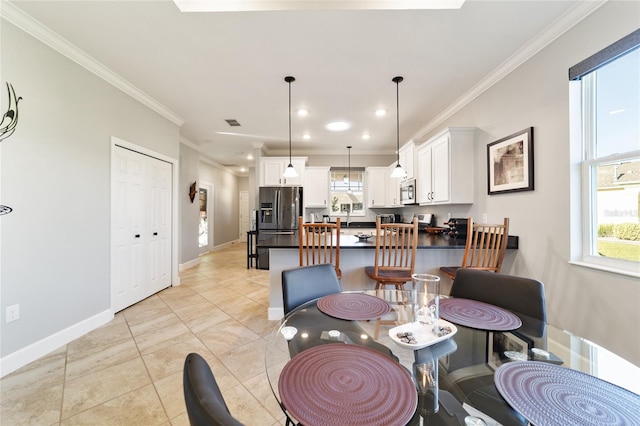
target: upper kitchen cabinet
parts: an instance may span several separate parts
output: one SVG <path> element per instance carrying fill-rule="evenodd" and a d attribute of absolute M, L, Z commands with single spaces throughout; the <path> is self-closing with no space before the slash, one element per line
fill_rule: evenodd
<path fill-rule="evenodd" d="M 412 179 L 416 177 L 414 170 L 416 169 L 415 164 L 415 146 L 414 141 L 406 144 L 400 148 L 399 153 L 400 164 L 404 170 L 406 174 L 404 179 Z M 397 165 L 394 162 L 393 166 Z"/>
<path fill-rule="evenodd" d="M 303 186 L 305 179 L 305 170 L 307 158 L 305 157 L 292 157 L 291 162 L 298 174 L 298 177 L 290 178 L 283 178 L 282 176 L 286 168 L 289 164 L 289 157 L 262 157 L 260 160 L 260 171 L 259 186 Z"/>
<path fill-rule="evenodd" d="M 475 188 L 474 181 L 474 146 L 475 128 L 447 128 L 417 148 L 417 200 L 420 205 L 437 204 L 473 204 Z"/>
<path fill-rule="evenodd" d="M 366 180 L 367 208 L 375 208 L 386 207 L 386 182 L 388 174 L 388 167 L 369 167 L 365 168 Z"/>
<path fill-rule="evenodd" d="M 304 186 L 304 206 L 307 208 L 325 208 L 329 207 L 329 191 L 330 167 L 308 167 L 305 169 Z"/>
<path fill-rule="evenodd" d="M 385 207 L 403 207 L 400 199 L 400 182 L 404 179 L 391 177 L 392 173 L 396 167 L 396 163 L 392 163 L 387 169 L 385 179 Z M 401 160 L 400 164 L 404 167 L 404 166 Z"/>

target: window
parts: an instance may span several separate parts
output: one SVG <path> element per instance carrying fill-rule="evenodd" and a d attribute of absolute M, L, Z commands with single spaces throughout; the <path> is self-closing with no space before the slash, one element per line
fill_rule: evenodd
<path fill-rule="evenodd" d="M 582 234 L 581 261 L 589 265 L 639 275 L 640 271 L 640 50 L 640 29 L 570 69 L 570 78 L 579 84 L 579 95 L 572 99 L 572 105 L 579 103 L 580 107 L 579 122 L 582 147 L 581 172 Z M 572 128 L 577 125 L 573 119 Z"/>
<path fill-rule="evenodd" d="M 330 174 L 331 197 L 330 214 L 333 216 L 365 216 L 363 197 L 364 189 L 364 168 L 352 168 L 350 170 L 346 168 L 332 168 Z"/>

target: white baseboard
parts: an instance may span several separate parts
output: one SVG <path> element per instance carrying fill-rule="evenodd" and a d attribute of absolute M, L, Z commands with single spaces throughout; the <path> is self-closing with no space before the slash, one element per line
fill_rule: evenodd
<path fill-rule="evenodd" d="M 283 318 L 284 316 L 284 308 L 282 307 L 269 307 L 268 310 L 268 320 L 279 320 Z"/>
<path fill-rule="evenodd" d="M 238 238 L 237 240 L 233 240 L 213 247 L 212 251 L 216 251 L 222 249 L 231 245 L 239 243 L 240 241 Z"/>
<path fill-rule="evenodd" d="M 0 378 L 34 361 L 59 348 L 107 323 L 113 319 L 115 314 L 110 310 L 106 310 L 45 338 L 28 346 L 18 350 L 0 359 Z"/>
<path fill-rule="evenodd" d="M 182 271 L 198 265 L 200 263 L 200 259 L 198 258 L 191 260 L 186 262 L 179 265 L 179 271 Z"/>

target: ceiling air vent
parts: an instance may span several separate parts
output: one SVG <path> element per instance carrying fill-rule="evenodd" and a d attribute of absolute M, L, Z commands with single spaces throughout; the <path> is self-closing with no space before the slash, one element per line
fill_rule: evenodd
<path fill-rule="evenodd" d="M 229 125 L 230 126 L 234 127 L 241 126 L 241 125 L 237 120 L 233 119 L 225 119 L 225 120 Z"/>

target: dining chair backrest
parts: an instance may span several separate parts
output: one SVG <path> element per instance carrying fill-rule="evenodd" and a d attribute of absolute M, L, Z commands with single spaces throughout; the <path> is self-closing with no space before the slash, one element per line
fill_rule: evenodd
<path fill-rule="evenodd" d="M 440 269 L 444 274 L 453 279 L 456 273 L 459 268 L 471 268 L 495 272 L 500 272 L 506 251 L 508 241 L 509 223 L 509 218 L 504 218 L 503 224 L 481 224 L 473 223 L 473 218 L 467 218 L 468 230 L 462 262 L 460 266 L 443 266 Z"/>
<path fill-rule="evenodd" d="M 373 275 L 378 276 L 382 276 L 386 274 L 394 274 L 408 276 L 409 280 L 414 271 L 417 246 L 418 230 L 418 220 L 416 217 L 411 224 L 401 223 L 381 223 L 379 216 L 376 220 L 376 245 Z"/>
<path fill-rule="evenodd" d="M 546 322 L 546 308 L 544 286 L 542 282 L 534 279 L 496 273 L 481 270 L 460 268 L 457 272 L 451 288 L 450 296 L 475 300 L 495 305 Z"/>
<path fill-rule="evenodd" d="M 503 224 L 473 224 L 473 231 L 467 238 L 462 264 L 462 268 L 472 268 L 496 272 L 500 271 L 507 245 L 509 225 L 509 218 L 504 218 Z"/>
<path fill-rule="evenodd" d="M 341 292 L 342 288 L 336 274 L 334 266 L 330 263 L 305 266 L 282 271 L 282 287 L 284 314 L 286 315 L 291 311 L 302 304 L 311 300 L 327 295 Z"/>
<path fill-rule="evenodd" d="M 301 215 L 298 220 L 299 224 L 298 230 L 299 240 L 299 266 L 329 263 L 333 264 L 339 280 L 341 278 L 340 261 L 340 218 L 337 218 L 335 223 L 305 223 Z"/>
<path fill-rule="evenodd" d="M 186 407 L 189 420 L 191 426 L 243 426 L 240 422 L 231 415 L 213 374 L 210 367 L 205 359 L 200 355 L 196 353 L 189 353 L 185 359 L 183 371 L 183 388 Z"/>

